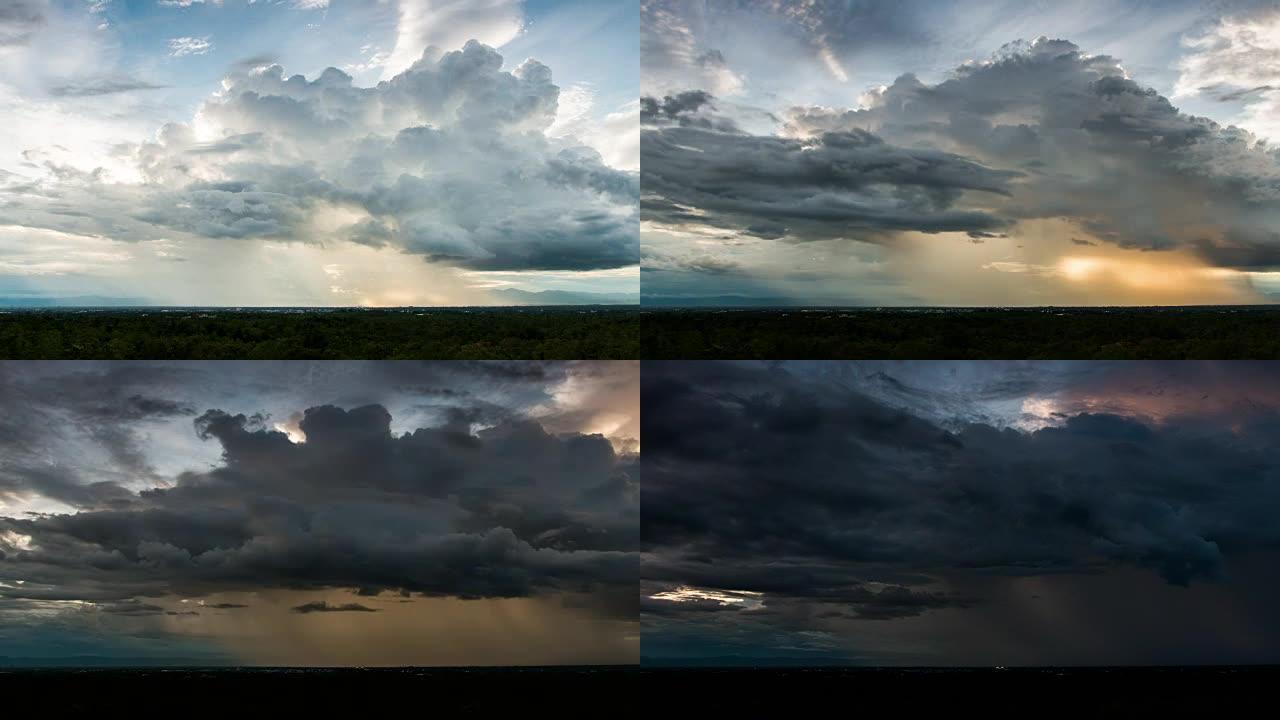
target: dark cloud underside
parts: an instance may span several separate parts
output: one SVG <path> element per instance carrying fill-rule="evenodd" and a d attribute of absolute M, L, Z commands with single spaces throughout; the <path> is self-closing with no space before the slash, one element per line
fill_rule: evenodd
<path fill-rule="evenodd" d="M 785 655 L 769 632 L 798 642 L 805 631 L 862 620 L 925 621 L 935 613 L 984 614 L 995 589 L 1037 578 L 1113 578 L 1146 574 L 1174 587 L 1235 587 L 1231 567 L 1280 548 L 1280 537 L 1269 518 L 1280 508 L 1280 459 L 1272 442 L 1280 428 L 1274 393 L 1280 368 L 1254 368 L 1240 378 L 1263 384 L 1249 404 L 1209 402 L 1225 388 L 1201 365 L 1177 373 L 1177 395 L 1145 394 L 1093 411 L 1060 399 L 1061 413 L 1031 427 L 951 415 L 956 398 L 978 399 L 972 385 L 945 394 L 926 385 L 912 389 L 888 376 L 836 373 L 832 364 L 661 363 L 646 364 L 643 388 L 646 475 L 642 522 L 644 612 L 659 649 L 691 627 L 732 645 L 737 633 L 752 636 L 755 649 Z M 1031 364 L 1020 374 L 1079 385 Z M 1158 375 L 1134 365 L 1123 370 L 1132 384 Z M 1080 401 L 1097 407 L 1092 393 Z"/>

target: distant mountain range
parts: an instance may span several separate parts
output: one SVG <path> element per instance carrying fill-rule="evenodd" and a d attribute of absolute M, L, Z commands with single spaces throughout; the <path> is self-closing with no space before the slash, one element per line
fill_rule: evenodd
<path fill-rule="evenodd" d="M 859 664 L 847 658 L 820 656 L 795 657 L 791 656 L 761 657 L 731 655 L 723 656 L 689 657 L 685 658 L 665 657 L 641 657 L 641 667 L 670 668 L 706 668 L 791 667 L 853 667 Z"/>
<path fill-rule="evenodd" d="M 508 288 L 494 291 L 494 295 L 510 302 L 515 305 L 623 305 L 639 303 L 639 295 L 622 293 L 597 293 L 556 290 L 528 291 Z"/>
<path fill-rule="evenodd" d="M 138 298 L 115 297 L 92 295 L 58 297 L 50 296 L 0 296 L 0 308 L 6 307 L 19 308 L 63 307 L 125 307 L 140 306 L 148 304 L 145 300 Z"/>
<path fill-rule="evenodd" d="M 642 301 L 645 306 L 652 307 L 793 307 L 806 306 L 813 303 L 804 302 L 796 298 L 782 297 L 758 297 L 735 295 L 701 296 L 692 297 L 682 296 L 644 295 Z"/>
<path fill-rule="evenodd" d="M 0 656 L 0 668 L 116 668 L 139 667 L 218 667 L 228 665 L 224 658 L 196 657 L 119 657 L 78 655 L 76 656 L 44 657 L 8 657 Z"/>
<path fill-rule="evenodd" d="M 581 305 L 635 305 L 639 303 L 639 295 L 623 293 L 599 293 L 556 290 L 528 291 L 508 288 L 497 290 L 492 293 L 500 301 L 516 306 Z M 48 296 L 0 296 L 0 308 L 116 307 L 146 307 L 155 305 L 139 298 L 114 297 L 90 295 L 60 297 Z"/>

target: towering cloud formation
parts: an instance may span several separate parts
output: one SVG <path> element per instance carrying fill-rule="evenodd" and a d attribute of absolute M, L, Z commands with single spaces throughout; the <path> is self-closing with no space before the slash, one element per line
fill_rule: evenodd
<path fill-rule="evenodd" d="M 1096 238 L 1123 246 L 1155 250 L 1190 246 L 1212 263 L 1233 267 L 1272 267 L 1280 260 L 1280 238 L 1273 229 L 1280 216 L 1280 153 L 1243 130 L 1181 113 L 1165 98 L 1128 77 L 1115 58 L 1089 55 L 1068 41 L 1041 39 L 1009 46 L 990 61 L 959 68 L 954 78 L 930 87 L 907 75 L 872 96 L 869 109 L 836 112 L 827 108 L 796 108 L 789 113 L 787 132 L 802 137 L 838 129 L 860 128 L 879 133 L 892 141 L 946 147 L 984 162 L 1020 170 L 1028 175 L 1001 211 L 1012 221 L 1034 218 L 1067 217 Z"/>
<path fill-rule="evenodd" d="M 1167 99 L 1131 80 L 1113 57 L 1088 55 L 1069 41 L 1042 39 L 1008 46 L 992 59 L 958 68 L 951 79 L 929 86 L 910 74 L 868 96 L 865 108 L 794 107 L 788 110 L 779 136 L 757 136 L 738 131 L 730 120 L 716 115 L 709 97 L 696 107 L 674 108 L 675 96 L 661 103 L 663 116 L 651 115 L 642 140 L 647 217 L 665 223 L 702 222 L 765 237 L 786 237 L 795 241 L 834 237 L 892 243 L 896 230 L 1005 232 L 1023 220 L 1064 217 L 1094 238 L 1125 247 L 1149 249 L 1191 248 L 1214 264 L 1245 269 L 1280 265 L 1280 239 L 1273 230 L 1280 219 L 1280 154 L 1244 131 L 1180 113 Z"/>
<path fill-rule="evenodd" d="M 3 211 L 6 220 L 32 226 L 131 241 L 177 236 L 229 241 L 250 238 L 316 243 L 351 242 L 396 249 L 454 266 L 491 270 L 584 270 L 621 267 L 638 263 L 637 176 L 608 167 L 597 153 L 568 137 L 552 139 L 544 133 L 555 119 L 559 92 L 547 67 L 531 59 L 507 72 L 496 50 L 474 41 L 446 54 L 432 48 L 400 74 L 374 87 L 359 87 L 343 72 L 331 67 L 314 80 L 286 75 L 280 66 L 242 67 L 225 79 L 223 89 L 204 102 L 192 123 L 165 125 L 154 142 L 117 148 L 139 175 L 140 183 L 116 183 L 104 172 L 83 173 L 45 163 L 60 179 L 56 195 L 38 191 Z"/>

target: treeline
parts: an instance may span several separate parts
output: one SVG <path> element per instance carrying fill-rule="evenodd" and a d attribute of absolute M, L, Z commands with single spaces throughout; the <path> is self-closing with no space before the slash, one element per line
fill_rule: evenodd
<path fill-rule="evenodd" d="M 1269 307 L 1094 309 L 864 310 L 737 310 L 646 310 L 641 317 L 643 358 L 651 359 L 737 358 L 754 359 L 1280 359 L 1280 309 Z"/>
<path fill-rule="evenodd" d="M 245 310 L 61 310 L 13 311 L 0 315 L 0 357 L 16 359 L 630 359 L 639 357 L 638 311 L 634 308 L 589 307 L 476 309 L 263 311 Z"/>

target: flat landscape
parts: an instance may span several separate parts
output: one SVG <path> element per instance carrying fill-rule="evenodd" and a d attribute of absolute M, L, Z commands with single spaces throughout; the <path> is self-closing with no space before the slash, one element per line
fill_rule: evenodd
<path fill-rule="evenodd" d="M 13 359 L 633 359 L 639 356 L 639 313 L 634 306 L 545 306 L 541 307 L 505 307 L 361 309 L 280 308 L 262 309 L 146 308 L 23 309 L 0 312 L 0 356 Z"/>
<path fill-rule="evenodd" d="M 645 309 L 642 313 L 642 350 L 646 359 L 734 358 L 741 359 L 1280 359 L 1280 308 L 1273 306 L 1191 306 L 1187 307 L 1029 308 L 791 308 Z"/>

